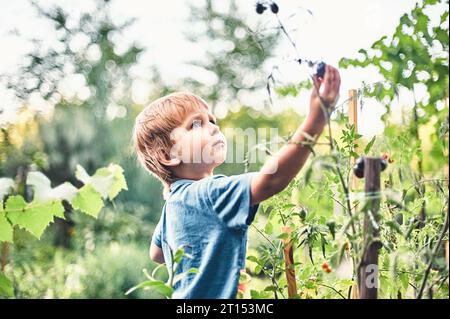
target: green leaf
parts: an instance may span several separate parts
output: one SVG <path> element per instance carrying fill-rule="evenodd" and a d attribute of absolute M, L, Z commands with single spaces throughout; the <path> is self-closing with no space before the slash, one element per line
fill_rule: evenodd
<path fill-rule="evenodd" d="M 30 172 L 27 177 L 27 185 L 33 186 L 34 192 L 34 199 L 44 202 L 55 199 L 71 201 L 75 196 L 77 192 L 77 188 L 68 182 L 62 184 L 55 188 L 51 188 L 51 182 L 43 173 L 39 172 Z"/>
<path fill-rule="evenodd" d="M 161 281 L 145 281 L 128 290 L 125 294 L 126 295 L 127 295 L 134 291 L 138 289 L 149 289 L 153 290 L 162 295 L 168 298 L 172 297 L 173 289 L 165 283 Z"/>
<path fill-rule="evenodd" d="M 82 184 L 88 184 L 91 182 L 91 178 L 84 168 L 80 165 L 78 164 L 76 167 L 75 177 L 82 182 L 84 183 Z"/>
<path fill-rule="evenodd" d="M 147 272 L 145 268 L 144 271 L 144 275 L 145 273 L 147 277 L 152 280 L 156 280 L 154 279 L 156 276 L 157 272 L 161 269 L 165 269 L 167 272 L 167 268 L 165 263 L 161 264 L 154 268 L 150 277 Z"/>
<path fill-rule="evenodd" d="M 260 299 L 260 293 L 259 295 L 258 291 L 252 289 L 250 292 L 251 299 Z"/>
<path fill-rule="evenodd" d="M 71 202 L 73 208 L 77 209 L 87 214 L 97 218 L 100 211 L 104 205 L 101 194 L 94 189 L 91 185 L 87 184 L 80 189 L 75 197 Z"/>
<path fill-rule="evenodd" d="M 254 272 L 257 276 L 260 272 L 261 274 L 262 269 L 263 268 L 259 265 L 258 264 L 255 268 Z"/>
<path fill-rule="evenodd" d="M 115 198 L 121 190 L 128 190 L 125 178 L 123 174 L 123 169 L 118 165 L 114 164 L 110 164 L 108 167 L 104 167 L 97 170 L 93 176 L 89 176 L 82 166 L 77 165 L 76 177 L 80 180 L 86 185 L 91 185 L 104 199 L 108 198 L 111 200 Z"/>
<path fill-rule="evenodd" d="M 8 194 L 14 186 L 14 180 L 9 178 L 0 178 L 0 201 L 2 201 L 4 196 Z"/>
<path fill-rule="evenodd" d="M 288 209 L 295 207 L 297 205 L 290 203 L 286 203 L 288 204 L 284 204 L 282 207 L 282 208 L 287 210 Z"/>
<path fill-rule="evenodd" d="M 60 201 L 51 201 L 44 203 L 36 201 L 27 204 L 21 196 L 11 196 L 6 203 L 6 211 L 8 219 L 14 224 L 26 230 L 39 239 L 47 226 L 54 221 L 54 216 L 60 217 L 64 212 L 64 208 Z"/>
<path fill-rule="evenodd" d="M 345 251 L 345 242 L 344 244 L 340 245 L 339 249 L 334 252 L 330 258 L 330 262 L 331 264 L 334 268 L 338 268 L 342 261 Z"/>
<path fill-rule="evenodd" d="M 312 165 L 309 165 L 306 170 L 304 180 L 305 178 L 305 185 L 308 185 L 311 178 L 313 172 L 313 168 Z"/>
<path fill-rule="evenodd" d="M 175 263 L 179 264 L 182 260 L 183 256 L 184 256 L 185 252 L 183 247 L 179 247 L 181 248 L 178 248 L 174 255 L 173 262 L 174 263 Z"/>
<path fill-rule="evenodd" d="M 14 292 L 12 284 L 10 280 L 1 272 L 0 273 L 0 296 L 3 296 L 9 298 L 14 297 Z"/>
<path fill-rule="evenodd" d="M 401 229 L 399 224 L 395 221 L 393 220 L 389 220 L 385 222 L 386 226 L 390 227 L 391 229 L 401 235 L 403 235 L 403 233 Z"/>
<path fill-rule="evenodd" d="M 271 205 L 269 206 L 268 206 L 265 212 L 265 214 L 268 214 L 268 219 L 271 220 L 275 216 L 276 212 L 276 211 L 272 205 Z"/>
<path fill-rule="evenodd" d="M 10 196 L 7 201 L 5 207 L 6 207 L 5 211 L 7 212 L 13 210 L 13 211 L 24 210 L 27 205 L 27 204 L 23 197 L 19 195 L 14 195 L 16 196 Z"/>
<path fill-rule="evenodd" d="M 283 240 L 287 240 L 289 238 L 289 234 L 285 233 L 283 233 L 279 235 L 278 234 L 277 239 Z"/>
<path fill-rule="evenodd" d="M 125 178 L 123 174 L 123 169 L 118 165 L 114 164 L 110 164 L 108 167 L 99 169 L 93 177 L 92 183 L 96 189 L 97 184 L 97 180 L 100 181 L 103 179 L 108 178 L 109 184 L 105 192 L 108 197 L 111 200 L 115 198 L 121 190 L 127 190 L 127 184 Z"/>
<path fill-rule="evenodd" d="M 271 235 L 273 232 L 273 227 L 272 223 L 268 222 L 267 221 L 264 231 L 266 234 Z"/>
<path fill-rule="evenodd" d="M 409 277 L 407 273 L 403 272 L 399 272 L 398 275 L 399 278 L 402 285 L 403 290 L 407 290 L 409 285 Z"/>
<path fill-rule="evenodd" d="M 373 136 L 373 138 L 371 140 L 366 146 L 364 150 L 364 153 L 367 155 L 371 149 L 376 139 L 376 136 Z"/>
<path fill-rule="evenodd" d="M 0 242 L 13 242 L 13 228 L 11 224 L 9 222 L 6 217 L 6 215 L 3 210 L 3 204 L 1 201 L 0 204 Z"/>
<path fill-rule="evenodd" d="M 181 280 L 186 276 L 189 274 L 195 274 L 199 273 L 199 270 L 196 268 L 191 268 L 187 271 L 182 273 L 175 276 L 174 279 L 173 283 L 174 285 Z"/>

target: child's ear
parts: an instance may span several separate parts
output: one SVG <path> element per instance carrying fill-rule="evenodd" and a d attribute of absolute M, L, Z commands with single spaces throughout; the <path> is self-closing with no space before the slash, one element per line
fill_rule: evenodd
<path fill-rule="evenodd" d="M 172 154 L 168 155 L 170 156 L 165 156 L 160 160 L 162 164 L 166 166 L 173 167 L 179 165 L 181 162 L 181 160 L 177 157 Z"/>

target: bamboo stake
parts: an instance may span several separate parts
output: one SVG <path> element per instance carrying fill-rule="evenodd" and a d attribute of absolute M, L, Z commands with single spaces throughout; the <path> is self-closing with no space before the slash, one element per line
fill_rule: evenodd
<path fill-rule="evenodd" d="M 351 89 L 348 93 L 349 97 L 348 114 L 349 120 L 349 124 L 354 126 L 354 131 L 358 134 L 358 107 L 357 90 Z M 355 175 L 352 175 L 349 187 L 350 192 L 358 188 L 358 180 Z M 352 287 L 351 294 L 351 299 L 359 299 L 359 293 L 358 284 L 354 283 Z M 352 201 L 352 208 L 353 206 L 352 214 L 356 214 L 356 206 L 354 201 Z M 355 166 L 355 159 L 351 156 L 351 166 Z M 359 153 L 359 142 L 357 139 L 355 142 L 358 146 L 356 152 Z"/>
<path fill-rule="evenodd" d="M 348 111 L 349 123 L 350 125 L 354 125 L 354 130 L 357 134 L 358 132 L 358 111 L 357 90 L 353 89 L 349 90 L 349 100 Z M 350 189 L 357 189 L 358 185 L 358 179 L 353 175 L 352 174 L 351 185 Z M 359 153 L 359 142 L 357 139 L 355 142 L 358 146 L 356 152 Z M 355 163 L 355 159 L 351 157 L 351 165 L 353 166 Z"/>
<path fill-rule="evenodd" d="M 283 247 L 285 265 L 285 269 L 286 277 L 288 285 L 288 294 L 289 298 L 293 298 L 293 297 L 297 296 L 297 290 L 294 265 L 293 250 L 291 239 L 291 235 L 292 229 L 288 226 L 284 226 L 282 229 L 283 233 L 287 233 L 288 237 L 283 240 L 284 248 Z"/>

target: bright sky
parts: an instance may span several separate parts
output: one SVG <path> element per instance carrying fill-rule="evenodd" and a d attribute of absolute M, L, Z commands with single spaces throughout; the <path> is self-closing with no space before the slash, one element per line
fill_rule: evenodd
<path fill-rule="evenodd" d="M 336 65 L 341 57 L 355 57 L 359 48 L 368 48 L 371 44 L 382 36 L 392 34 L 402 14 L 414 7 L 415 0 L 392 1 L 388 0 L 343 0 L 339 1 L 321 0 L 278 0 L 281 19 L 287 23 L 288 29 L 298 28 L 292 34 L 299 47 L 300 55 L 315 58 L 323 58 L 328 64 Z M 138 102 L 144 102 L 150 88 L 147 81 L 149 77 L 148 67 L 153 64 L 157 65 L 164 80 L 170 83 L 178 83 L 180 79 L 189 76 L 200 78 L 206 82 L 210 79 L 185 63 L 200 57 L 211 47 L 205 45 L 189 43 L 182 34 L 190 28 L 186 21 L 188 13 L 186 0 L 149 1 L 145 0 L 114 0 L 112 7 L 112 16 L 115 21 L 121 21 L 133 17 L 137 18 L 136 23 L 123 38 L 118 39 L 118 44 L 123 47 L 132 41 L 136 41 L 147 49 L 147 53 L 140 58 L 138 67 L 132 69 L 132 75 L 136 80 L 133 89 L 133 97 Z M 21 56 L 30 49 L 30 43 L 26 40 L 35 37 L 51 42 L 54 36 L 48 23 L 38 18 L 36 13 L 27 0 L 0 0 L 0 40 L 2 44 L 0 55 L 0 73 L 14 71 L 21 61 Z M 385 109 L 375 102 L 367 101 L 359 118 L 359 132 L 368 137 L 382 132 L 383 126 L 379 119 Z M 373 72 L 352 69 L 341 71 L 342 81 L 341 101 L 346 98 L 350 88 L 360 88 L 362 80 L 371 83 L 381 79 Z M 280 65 L 287 79 L 297 80 L 304 79 L 306 74 L 296 70 L 281 62 L 287 53 L 292 53 L 292 49 L 287 43 L 283 43 L 278 52 L 276 60 L 270 63 Z M 254 12 L 255 0 L 239 1 L 239 11 L 247 18 L 250 26 L 258 19 L 269 25 L 274 22 L 273 15 L 267 14 L 260 16 Z M 0 106 L 4 111 L 0 123 L 14 118 L 15 104 L 11 94 L 0 86 Z M 58 0 L 38 1 L 45 6 L 58 2 L 75 13 L 92 9 L 92 1 Z M 283 105 L 293 105 L 301 114 L 308 111 L 308 96 L 305 94 L 293 100 L 284 101 Z M 252 96 L 247 96 L 247 102 L 257 106 L 262 104 L 267 95 L 264 91 Z M 218 10 L 227 10 L 227 1 L 219 0 L 215 4 Z M 411 97 L 404 94 L 401 98 L 400 104 L 411 104 Z M 299 6 L 309 9 L 314 13 L 314 18 L 307 15 Z M 25 36 L 19 38 L 9 33 L 13 30 L 17 30 Z M 226 114 L 226 107 L 218 108 L 219 117 Z M 294 18 L 285 19 L 292 12 L 299 13 Z"/>

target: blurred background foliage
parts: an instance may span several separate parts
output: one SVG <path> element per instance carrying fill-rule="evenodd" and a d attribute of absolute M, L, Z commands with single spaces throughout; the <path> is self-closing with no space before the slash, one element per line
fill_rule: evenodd
<path fill-rule="evenodd" d="M 113 206 L 103 209 L 98 219 L 66 211 L 67 221 L 58 218 L 38 243 L 25 232 L 18 229 L 14 234 L 15 244 L 9 247 L 2 246 L 2 267 L 14 280 L 16 298 L 125 298 L 124 292 L 142 279 L 142 268 L 152 269 L 155 265 L 148 259 L 148 247 L 153 229 L 159 217 L 163 202 L 161 185 L 138 165 L 132 152 L 131 133 L 135 117 L 144 106 L 134 103 L 131 97 L 129 69 L 135 65 L 143 49 L 134 44 L 125 50 L 118 50 L 114 35 L 126 33 L 133 19 L 117 25 L 111 20 L 109 12 L 110 1 L 97 0 L 95 11 L 82 14 L 74 24 L 70 13 L 62 7 L 43 7 L 36 2 L 30 2 L 41 18 L 49 21 L 53 26 L 56 42 L 48 47 L 42 45 L 40 39 L 33 39 L 32 49 L 24 58 L 24 63 L 15 73 L 2 75 L 2 79 L 23 103 L 15 123 L 1 127 L 0 174 L 6 177 L 13 177 L 22 188 L 17 191 L 24 194 L 30 192 L 24 184 L 28 170 L 42 170 L 57 185 L 65 181 L 80 186 L 72 174 L 79 163 L 90 173 L 105 164 L 112 162 L 120 164 L 124 169 L 129 191 L 120 193 Z M 262 40 L 254 37 L 241 18 L 231 11 L 227 14 L 214 12 L 210 1 L 206 1 L 200 6 L 192 7 L 192 23 L 203 24 L 205 32 L 190 37 L 192 41 L 205 37 L 226 41 L 232 49 L 213 54 L 204 62 L 192 62 L 195 66 L 207 69 L 215 74 L 220 85 L 207 86 L 185 79 L 187 86 L 213 104 L 221 98 L 221 102 L 231 102 L 240 90 L 253 90 L 265 84 L 259 80 L 263 78 L 259 66 L 270 56 L 276 37 Z M 286 118 L 279 114 L 276 118 L 254 111 L 249 118 L 248 106 L 234 113 L 225 123 L 231 127 L 242 125 L 252 128 L 256 117 L 271 127 L 277 127 Z M 152 79 L 152 85 L 148 101 L 177 89 L 164 85 L 155 66 L 148 70 Z M 243 167 L 228 166 L 219 171 L 226 174 L 243 172 Z M 243 70 L 259 83 L 245 84 L 240 81 Z M 37 100 L 45 102 L 46 109 L 37 111 L 28 106 Z M 76 89 L 68 90 L 68 81 L 77 83 Z M 144 297 L 143 293 L 135 293 L 128 297 Z M 212 18 L 219 29 L 211 29 Z M 296 120 L 292 118 L 290 129 L 294 129 Z M 236 4 L 232 1 L 231 10 Z"/>
<path fill-rule="evenodd" d="M 152 269 L 155 265 L 148 258 L 149 241 L 163 204 L 162 187 L 156 179 L 150 176 L 138 165 L 131 148 L 131 132 L 135 117 L 146 104 L 136 104 L 131 97 L 129 72 L 145 50 L 134 43 L 125 50 L 118 50 L 114 35 L 126 33 L 133 19 L 117 25 L 110 19 L 108 0 L 96 0 L 96 10 L 81 15 L 76 23 L 67 23 L 72 14 L 62 7 L 44 8 L 31 1 L 41 18 L 52 22 L 56 43 L 49 47 L 42 46 L 39 39 L 33 40 L 33 49 L 25 56 L 23 65 L 13 74 L 3 75 L 2 79 L 23 103 L 15 123 L 3 126 L 0 133 L 0 175 L 14 178 L 19 186 L 18 192 L 26 195 L 29 191 L 24 184 L 28 170 L 41 170 L 57 185 L 65 181 L 78 185 L 72 173 L 79 163 L 91 174 L 98 168 L 112 162 L 120 164 L 124 169 L 129 191 L 121 193 L 113 204 L 103 209 L 97 220 L 67 211 L 68 221 L 57 220 L 38 242 L 24 231 L 16 230 L 14 246 L 2 246 L 2 269 L 13 278 L 17 298 L 140 298 L 158 297 L 148 292 L 137 292 L 125 297 L 124 292 L 143 279 L 142 268 Z M 340 67 L 363 67 L 374 64 L 390 85 L 379 85 L 370 90 L 362 90 L 361 95 L 378 98 L 386 107 L 384 137 L 379 137 L 373 148 L 375 154 L 388 151 L 404 174 L 439 177 L 448 169 L 448 68 L 448 25 L 444 35 L 438 27 L 431 36 L 427 31 L 429 22 L 419 6 L 412 12 L 403 16 L 394 37 L 378 41 L 371 49 L 381 51 L 381 55 L 362 50 L 363 60 L 342 59 Z M 303 120 L 292 108 L 274 114 L 267 107 L 257 111 L 254 105 L 244 105 L 239 101 L 242 94 L 264 88 L 267 76 L 261 67 L 272 57 L 279 38 L 277 32 L 260 39 L 245 23 L 245 19 L 237 13 L 235 0 L 230 0 L 228 13 L 215 11 L 212 0 L 205 0 L 191 4 L 190 23 L 201 26 L 200 32 L 185 34 L 192 42 L 216 41 L 217 45 L 208 50 L 206 59 L 190 63 L 211 75 L 212 83 L 207 84 L 191 79 L 182 79 L 179 87 L 170 87 L 162 81 L 156 64 L 148 70 L 152 81 L 147 102 L 172 91 L 187 88 L 202 96 L 215 108 L 220 102 L 229 108 L 228 116 L 219 122 L 220 128 L 278 128 L 280 136 L 289 136 Z M 401 125 L 389 121 L 390 113 L 396 111 L 389 108 L 399 85 L 411 90 L 418 82 L 429 88 L 429 100 L 418 102 Z M 293 192 L 291 202 L 314 206 L 313 211 L 331 213 L 332 201 L 317 197 L 317 192 L 307 188 L 302 192 Z M 215 172 L 229 175 L 245 172 L 245 165 L 224 163 Z M 343 125 L 348 119 L 339 111 L 333 128 L 336 140 L 340 138 Z M 249 272 L 254 275 L 253 284 L 258 290 L 264 287 L 264 277 L 255 273 L 253 263 L 249 262 Z M 280 96 L 297 96 L 302 86 L 277 90 Z M 252 229 L 250 243 L 252 253 L 262 243 L 261 238 Z M 447 56 L 434 56 L 429 49 L 435 45 L 436 35 L 441 46 L 439 52 L 446 51 Z M 39 112 L 28 106 L 37 99 L 47 107 Z M 76 89 L 67 90 L 67 81 L 78 83 Z M 404 34 L 402 27 L 413 28 L 410 36 Z M 415 74 L 426 71 L 430 76 L 416 78 Z M 261 163 L 250 164 L 249 170 L 256 170 Z M 259 223 L 263 224 L 268 217 L 261 213 Z M 448 12 L 440 23 L 448 23 Z M 401 76 L 406 69 L 410 77 Z M 412 194 L 412 200 L 421 194 Z M 430 5 L 437 1 L 425 1 Z"/>

